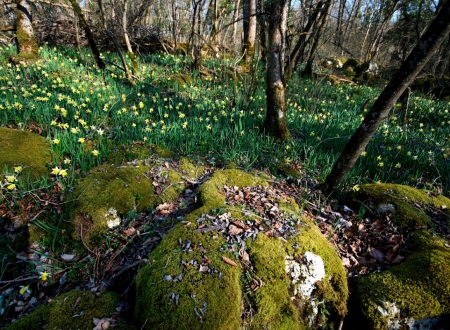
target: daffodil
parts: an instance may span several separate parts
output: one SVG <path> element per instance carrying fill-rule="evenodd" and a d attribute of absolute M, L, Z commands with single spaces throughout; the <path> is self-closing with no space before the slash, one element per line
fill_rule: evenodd
<path fill-rule="evenodd" d="M 19 292 L 22 296 L 23 295 L 27 292 L 30 292 L 29 287 L 29 285 L 25 286 L 21 286 L 19 287 L 21 288 Z"/>
<path fill-rule="evenodd" d="M 367 154 L 366 150 L 365 152 L 364 150 L 361 154 L 361 156 L 365 157 Z"/>
<path fill-rule="evenodd" d="M 71 162 L 72 161 L 68 158 L 65 158 L 64 160 L 64 164 L 70 164 Z"/>
<path fill-rule="evenodd" d="M 16 166 L 18 167 L 14 167 L 14 171 L 17 173 L 19 173 L 24 169 L 20 166 Z"/>
<path fill-rule="evenodd" d="M 85 138 L 79 138 L 78 141 L 79 143 L 83 144 L 85 142 Z"/>
<path fill-rule="evenodd" d="M 16 187 L 16 185 L 14 184 L 9 184 L 7 187 L 8 190 L 14 190 Z"/>
<path fill-rule="evenodd" d="M 394 166 L 397 168 L 401 168 L 401 165 L 402 164 L 398 163 Z"/>
<path fill-rule="evenodd" d="M 11 176 L 6 176 L 7 182 L 12 183 L 16 180 L 16 179 L 15 175 L 9 175 Z"/>
<path fill-rule="evenodd" d="M 354 187 L 353 185 L 353 190 L 356 192 L 360 190 L 360 189 L 359 185 L 355 185 Z"/>
<path fill-rule="evenodd" d="M 61 169 L 58 174 L 58 175 L 62 175 L 60 176 L 65 177 L 67 175 L 67 171 L 65 169 Z"/>
<path fill-rule="evenodd" d="M 43 281 L 47 281 L 48 277 L 49 274 L 45 271 L 43 272 L 38 273 L 40 274 L 40 279 Z"/>
<path fill-rule="evenodd" d="M 60 140 L 56 138 L 54 139 L 53 140 L 54 145 L 55 144 L 59 144 L 60 142 Z"/>
<path fill-rule="evenodd" d="M 97 150 L 92 150 L 92 154 L 95 158 L 96 157 L 99 155 L 99 151 Z"/>
<path fill-rule="evenodd" d="M 51 174 L 56 175 L 58 175 L 59 171 L 60 171 L 59 166 L 58 168 L 57 166 L 53 168 Z"/>

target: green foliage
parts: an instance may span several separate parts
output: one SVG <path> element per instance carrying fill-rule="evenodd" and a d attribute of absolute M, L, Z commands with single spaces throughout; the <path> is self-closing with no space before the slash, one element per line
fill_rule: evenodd
<path fill-rule="evenodd" d="M 62 160 L 69 159 L 67 182 L 72 183 L 78 167 L 84 173 L 108 159 L 116 164 L 144 156 L 144 143 L 178 154 L 202 156 L 214 163 L 235 163 L 241 167 L 266 167 L 275 160 L 285 164 L 295 159 L 303 163 L 303 169 L 320 180 L 325 177 L 348 139 L 364 117 L 362 106 L 369 100 L 366 110 L 370 109 L 380 90 L 373 88 L 343 84 L 331 86 L 323 81 L 292 78 L 287 87 L 287 124 L 293 138 L 279 147 L 270 136 L 261 135 L 266 103 L 263 67 L 255 67 L 254 78 L 241 73 L 239 79 L 234 79 L 240 67 L 230 59 L 206 58 L 201 72 L 190 69 L 190 61 L 188 57 L 162 54 L 147 55 L 140 58 L 141 66 L 136 74 L 142 80 L 134 87 L 121 81 L 122 72 L 112 67 L 106 76 L 92 66 L 93 58 L 86 52 L 82 58 L 69 48 L 53 48 L 41 47 L 40 56 L 46 61 L 13 65 L 3 62 L 0 66 L 1 93 L 0 108 L 0 122 L 23 127 L 35 123 L 51 143 L 53 164 L 61 167 Z M 447 159 L 450 155 L 450 142 L 447 138 L 450 118 L 448 102 L 427 99 L 418 94 L 412 94 L 405 127 L 399 108 L 394 108 L 384 124 L 377 132 L 345 182 L 349 185 L 380 181 L 407 184 L 444 192 L 448 191 Z M 358 63 L 350 59 L 345 62 L 343 70 L 356 67 Z M 116 55 L 108 52 L 102 55 L 113 61 Z M 183 89 L 174 81 L 183 76 Z M 121 152 L 129 147 L 133 150 L 129 153 Z M 373 79 L 367 76 L 362 79 Z"/>

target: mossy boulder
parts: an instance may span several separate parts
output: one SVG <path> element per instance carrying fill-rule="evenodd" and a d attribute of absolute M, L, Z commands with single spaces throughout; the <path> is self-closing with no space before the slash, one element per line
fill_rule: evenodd
<path fill-rule="evenodd" d="M 224 186 L 236 189 L 251 186 L 268 186 L 268 182 L 260 177 L 233 169 L 218 171 L 199 188 L 201 207 L 187 216 L 185 222 L 177 224 L 165 237 L 149 257 L 149 261 L 140 271 L 136 280 L 137 297 L 135 315 L 137 322 L 143 324 L 145 329 L 200 329 L 261 329 L 265 328 L 278 329 L 333 328 L 333 321 L 345 314 L 348 292 L 345 271 L 337 254 L 311 221 L 300 216 L 298 206 L 292 198 L 276 201 L 287 216 L 285 220 L 294 223 L 299 234 L 286 239 L 273 238 L 262 232 L 245 240 L 245 249 L 252 268 L 239 257 L 239 249 L 227 240 L 227 236 L 216 230 L 203 230 L 198 219 L 210 219 L 216 217 L 229 217 L 231 221 L 254 221 L 257 217 L 225 203 Z M 308 255 L 313 255 L 322 264 L 323 276 L 311 285 L 309 295 L 302 295 L 301 281 L 296 282 L 292 274 L 307 265 L 301 261 Z M 247 305 L 252 311 L 252 316 L 245 315 L 242 306 Z M 327 320 L 327 312 L 331 315 Z"/>
<path fill-rule="evenodd" d="M 355 208 L 366 205 L 372 213 L 392 213 L 392 221 L 398 226 L 405 228 L 431 227 L 433 224 L 423 209 L 428 206 L 432 206 L 443 210 L 448 213 L 450 208 L 450 199 L 444 196 L 435 194 L 429 191 L 396 184 L 378 184 L 370 184 L 362 185 L 358 191 L 350 193 L 345 198 L 346 202 L 352 203 L 356 204 Z"/>
<path fill-rule="evenodd" d="M 86 291 L 72 290 L 72 291 L 54 298 L 50 304 L 46 305 L 42 305 L 37 308 L 30 314 L 18 320 L 10 325 L 7 330 L 21 330 L 25 329 L 36 330 L 45 328 L 48 329 L 90 329 L 94 328 L 93 318 L 98 318 L 109 317 L 115 310 L 116 305 L 119 301 L 119 296 L 111 292 L 103 292 L 97 296 L 90 292 Z"/>
<path fill-rule="evenodd" d="M 32 180 L 48 175 L 47 164 L 51 162 L 51 152 L 50 147 L 46 139 L 36 134 L 14 129 L 10 129 L 5 127 L 0 127 L 0 143 L 1 147 L 0 158 L 0 179 L 6 168 L 8 168 L 8 173 L 10 174 L 14 172 L 14 166 L 20 166 L 24 169 L 20 176 L 21 177 L 27 177 L 29 173 Z"/>
<path fill-rule="evenodd" d="M 410 329 L 414 328 L 441 329 L 446 329 L 449 325 L 443 320 L 450 315 L 450 283 L 447 278 L 450 271 L 450 249 L 445 246 L 448 242 L 422 229 L 412 234 L 411 241 L 416 244 L 417 248 L 413 254 L 406 258 L 404 262 L 387 271 L 362 277 L 357 282 L 357 293 L 362 311 L 373 329 Z"/>
<path fill-rule="evenodd" d="M 130 211 L 143 212 L 162 203 L 175 201 L 184 188 L 181 175 L 174 170 L 168 169 L 159 174 L 164 177 L 165 182 L 160 188 L 160 194 L 157 193 L 151 179 L 146 173 L 151 169 L 140 162 L 135 165 L 125 165 L 119 166 L 105 165 L 94 168 L 88 176 L 79 182 L 75 190 L 67 196 L 67 200 L 71 202 L 66 209 L 66 213 L 74 223 L 74 231 L 73 235 L 76 239 L 81 237 L 90 243 L 91 239 L 106 232 L 110 228 L 120 224 L 121 219 Z"/>

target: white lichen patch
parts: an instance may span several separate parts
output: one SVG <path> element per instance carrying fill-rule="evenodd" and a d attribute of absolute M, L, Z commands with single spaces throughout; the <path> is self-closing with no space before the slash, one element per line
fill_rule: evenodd
<path fill-rule="evenodd" d="M 121 219 L 119 215 L 118 217 L 117 210 L 113 208 L 109 208 L 106 214 L 105 215 L 106 221 L 107 219 L 107 224 L 109 228 L 113 228 L 121 224 Z"/>
<path fill-rule="evenodd" d="M 388 329 L 391 330 L 409 329 L 412 330 L 422 330 L 445 329 L 439 326 L 442 320 L 440 317 L 432 318 L 425 318 L 420 320 L 416 320 L 413 318 L 401 318 L 401 312 L 399 307 L 393 302 L 389 302 L 381 301 L 377 308 L 378 312 L 384 317 L 387 318 Z"/>
<path fill-rule="evenodd" d="M 394 205 L 389 203 L 384 203 L 386 204 L 381 204 L 377 206 L 376 212 L 382 214 L 391 213 L 395 213 L 396 210 Z"/>
<path fill-rule="evenodd" d="M 325 277 L 325 270 L 323 261 L 321 257 L 309 251 L 304 254 L 301 264 L 289 257 L 287 257 L 285 261 L 286 267 L 286 272 L 291 276 L 291 283 L 294 289 L 294 295 L 300 294 L 302 298 L 310 298 L 312 293 L 316 287 L 316 283 Z"/>

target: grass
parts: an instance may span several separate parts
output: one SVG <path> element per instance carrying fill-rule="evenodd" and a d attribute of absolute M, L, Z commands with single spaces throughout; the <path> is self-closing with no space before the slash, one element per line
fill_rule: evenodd
<path fill-rule="evenodd" d="M 365 113 L 360 113 L 363 104 L 369 99 L 368 110 L 381 90 L 363 86 L 342 85 L 331 86 L 324 81 L 293 78 L 287 88 L 288 120 L 293 139 L 280 145 L 261 132 L 265 111 L 264 67 L 260 64 L 255 71 L 256 78 L 245 76 L 235 78 L 236 64 L 233 60 L 206 59 L 204 63 L 207 68 L 201 72 L 190 70 L 190 59 L 186 57 L 163 54 L 145 55 L 140 58 L 140 81 L 134 86 L 122 78 L 123 73 L 112 66 L 104 73 L 95 68 L 93 59 L 88 53 L 78 54 L 75 49 L 41 47 L 40 52 L 43 61 L 32 64 L 10 65 L 6 59 L 11 50 L 4 51 L 0 58 L 0 124 L 24 129 L 36 123 L 51 144 L 55 157 L 49 168 L 49 180 L 58 180 L 68 187 L 76 183 L 78 171 L 83 173 L 107 160 L 109 154 L 117 145 L 144 142 L 160 146 L 179 154 L 200 157 L 214 164 L 236 163 L 243 167 L 277 168 L 276 163 L 295 163 L 319 180 L 323 180 L 349 137 L 360 123 Z M 450 154 L 449 135 L 449 102 L 440 101 L 413 93 L 406 125 L 400 122 L 400 107 L 395 107 L 384 124 L 378 131 L 346 180 L 345 185 L 350 186 L 367 182 L 391 182 L 423 187 L 448 194 L 449 185 L 448 160 Z M 180 73 L 190 75 L 189 83 L 179 77 Z M 109 59 L 114 60 L 114 54 L 104 53 Z"/>

